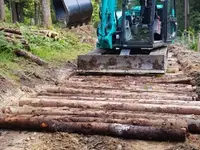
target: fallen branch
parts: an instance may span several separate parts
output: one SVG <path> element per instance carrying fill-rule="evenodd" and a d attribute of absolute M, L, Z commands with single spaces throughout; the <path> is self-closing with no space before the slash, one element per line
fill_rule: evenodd
<path fill-rule="evenodd" d="M 29 52 L 24 50 L 18 49 L 13 52 L 18 56 L 23 57 L 27 59 L 29 59 L 37 64 L 41 66 L 47 65 L 47 62 L 46 62 L 37 56 L 36 56 Z"/>

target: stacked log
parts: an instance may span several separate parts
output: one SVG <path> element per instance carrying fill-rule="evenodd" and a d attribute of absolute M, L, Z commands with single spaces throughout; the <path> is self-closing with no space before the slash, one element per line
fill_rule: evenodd
<path fill-rule="evenodd" d="M 0 128 L 16 128 L 34 130 L 55 132 L 58 131 L 86 134 L 97 134 L 108 135 L 126 138 L 132 138 L 146 140 L 184 141 L 190 133 L 200 134 L 200 101 L 197 101 L 195 91 L 196 87 L 191 84 L 191 78 L 185 76 L 184 74 L 172 75 L 167 74 L 167 75 L 161 77 L 137 76 L 118 77 L 104 76 L 100 77 L 96 76 L 86 76 L 82 77 L 78 76 L 73 76 L 69 78 L 61 85 L 54 87 L 44 87 L 36 96 L 23 98 L 19 102 L 19 106 L 6 107 L 2 109 L 2 114 L 0 117 Z M 173 62 L 176 66 L 178 64 Z"/>
<path fill-rule="evenodd" d="M 11 129 L 15 128 L 43 131 L 43 130 L 53 132 L 59 131 L 64 132 L 76 133 L 89 134 L 94 134 L 109 135 L 121 137 L 126 138 L 135 138 L 145 140 L 149 140 L 170 141 L 168 140 L 177 141 L 185 141 L 186 137 L 186 126 L 182 127 L 177 123 L 186 124 L 182 121 L 183 122 L 175 121 L 177 122 L 176 126 L 167 126 L 163 124 L 162 126 L 155 122 L 151 123 L 151 121 L 145 122 L 148 124 L 137 125 L 137 120 L 135 123 L 136 125 L 127 124 L 126 120 L 120 120 L 116 121 L 111 119 L 109 120 L 104 120 L 96 118 L 91 118 L 87 117 L 83 118 L 79 117 L 71 117 L 49 116 L 40 116 L 22 115 L 16 116 L 2 115 L 0 118 L 0 127 Z M 154 126 L 154 123 L 158 124 Z"/>

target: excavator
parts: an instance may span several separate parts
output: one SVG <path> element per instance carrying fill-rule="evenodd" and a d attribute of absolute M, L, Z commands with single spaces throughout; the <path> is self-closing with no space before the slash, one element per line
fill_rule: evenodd
<path fill-rule="evenodd" d="M 112 74 L 165 74 L 167 67 L 167 63 L 168 45 L 174 41 L 177 31 L 176 8 L 175 0 L 100 0 L 99 5 L 100 9 L 99 14 L 99 24 L 97 30 L 97 39 L 96 49 L 85 55 L 78 56 L 77 67 L 77 72 L 81 74 L 95 73 Z M 67 27 L 77 26 L 88 22 L 91 18 L 93 10 L 92 4 L 90 0 L 53 0 L 55 10 L 57 19 L 64 22 Z"/>

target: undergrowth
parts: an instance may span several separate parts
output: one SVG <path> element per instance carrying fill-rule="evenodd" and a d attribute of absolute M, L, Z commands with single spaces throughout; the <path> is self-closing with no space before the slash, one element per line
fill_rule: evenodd
<path fill-rule="evenodd" d="M 31 52 L 36 55 L 47 61 L 54 62 L 61 62 L 74 59 L 80 54 L 84 54 L 88 52 L 88 51 L 92 49 L 91 45 L 83 43 L 82 44 L 76 36 L 76 35 L 70 32 L 68 32 L 60 33 L 59 39 L 57 40 L 50 38 L 38 35 L 32 35 L 32 33 L 26 29 L 23 29 L 24 34 L 25 38 L 29 43 L 30 49 L 31 47 Z"/>
<path fill-rule="evenodd" d="M 23 34 L 24 38 L 28 41 L 30 47 L 30 51 L 34 54 L 40 57 L 46 61 L 51 65 L 58 65 L 76 58 L 78 55 L 86 53 L 92 49 L 92 45 L 83 43 L 81 43 L 77 36 L 73 33 L 69 31 L 62 31 L 61 29 L 57 29 L 57 31 L 55 31 L 59 33 L 59 39 L 57 40 L 43 36 L 35 34 L 33 34 L 32 30 L 39 30 L 38 27 L 30 27 L 18 25 Z M 15 55 L 12 50 L 19 48 L 23 48 L 23 47 L 20 43 L 14 44 L 11 43 L 6 40 L 2 32 L 0 32 L 0 75 L 10 77 L 15 79 L 15 76 L 13 75 L 13 71 L 19 70 L 23 70 L 25 66 L 23 65 L 28 61 L 23 58 L 15 56 Z"/>

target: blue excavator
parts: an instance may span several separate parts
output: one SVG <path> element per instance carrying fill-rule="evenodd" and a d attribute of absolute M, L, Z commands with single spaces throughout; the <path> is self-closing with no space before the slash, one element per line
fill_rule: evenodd
<path fill-rule="evenodd" d="M 167 63 L 168 45 L 173 42 L 176 36 L 177 28 L 175 0 L 99 0 L 100 11 L 99 16 L 100 21 L 97 30 L 97 36 L 98 40 L 96 45 L 96 49 L 85 55 L 78 56 L 77 67 L 78 73 L 100 73 L 107 74 L 105 73 L 118 74 L 165 74 L 167 67 Z M 91 18 L 93 10 L 92 4 L 90 0 L 53 0 L 55 10 L 57 19 L 64 22 L 67 27 L 77 26 L 89 22 Z"/>

